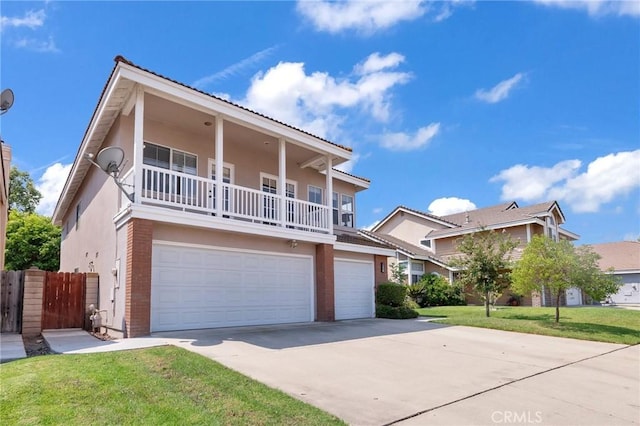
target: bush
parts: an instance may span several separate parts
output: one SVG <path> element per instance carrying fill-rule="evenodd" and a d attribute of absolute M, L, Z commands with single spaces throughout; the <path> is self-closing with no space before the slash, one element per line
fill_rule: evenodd
<path fill-rule="evenodd" d="M 407 292 L 407 287 L 403 285 L 394 283 L 383 283 L 378 286 L 376 294 L 376 303 L 381 305 L 385 305 L 393 307 L 399 307 L 404 305 L 405 300 Z"/>
<path fill-rule="evenodd" d="M 466 304 L 462 287 L 458 284 L 455 283 L 451 284 L 443 277 L 438 275 L 425 275 L 420 283 L 424 286 L 425 290 L 423 296 L 416 301 L 421 307 L 438 306 L 451 306 L 464 305 Z"/>
<path fill-rule="evenodd" d="M 378 304 L 376 307 L 376 318 L 401 319 L 408 319 L 415 318 L 419 315 L 416 311 L 406 306 L 399 306 L 397 307 Z"/>

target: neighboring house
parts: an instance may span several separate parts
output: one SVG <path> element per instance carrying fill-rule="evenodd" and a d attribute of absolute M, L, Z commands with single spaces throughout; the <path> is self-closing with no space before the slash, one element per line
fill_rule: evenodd
<path fill-rule="evenodd" d="M 521 207 L 515 202 L 511 202 L 465 212 L 442 216 L 438 216 L 401 206 L 397 207 L 379 223 L 369 231 L 361 230 L 362 235 L 374 241 L 392 246 L 396 249 L 396 259 L 392 261 L 403 266 L 410 283 L 418 282 L 423 275 L 431 273 L 444 276 L 452 283 L 455 279 L 457 269 L 451 265 L 452 258 L 460 255 L 457 249 L 458 240 L 465 235 L 485 229 L 508 233 L 512 238 L 521 242 L 511 255 L 514 260 L 519 258 L 525 245 L 538 233 L 555 239 L 562 238 L 572 240 L 578 239 L 577 235 L 560 227 L 565 221 L 564 215 L 557 202 L 552 201 L 534 205 Z M 545 306 L 553 302 L 547 293 L 542 296 L 540 303 Z M 505 302 L 509 295 L 506 291 L 498 303 Z M 531 305 L 531 300 L 527 298 L 523 303 Z"/>
<path fill-rule="evenodd" d="M 11 149 L 8 145 L 1 143 L 0 159 L 1 175 L 2 183 L 0 187 L 0 254 L 0 270 L 4 270 L 5 251 L 6 241 L 6 228 L 8 219 L 9 199 L 8 201 L 9 193 L 11 158 Z"/>
<path fill-rule="evenodd" d="M 640 242 L 634 241 L 622 241 L 590 245 L 594 251 L 601 256 L 599 262 L 599 266 L 602 271 L 606 272 L 610 271 L 621 280 L 622 284 L 617 293 L 612 295 L 607 299 L 614 304 L 640 304 Z"/>
<path fill-rule="evenodd" d="M 140 67 L 118 56 L 83 138 L 52 218 L 62 228 L 61 271 L 98 271 L 100 278 L 99 309 L 110 333 L 134 337 L 158 331 L 374 317 L 374 284 L 386 280 L 387 256 L 394 256 L 394 250 L 356 235 L 356 193 L 369 188 L 369 181 L 333 168 L 353 158 L 351 149 L 331 142 Z M 120 176 L 127 197 L 106 174 L 86 160 L 86 156 L 112 146 L 123 149 L 126 161 Z"/>

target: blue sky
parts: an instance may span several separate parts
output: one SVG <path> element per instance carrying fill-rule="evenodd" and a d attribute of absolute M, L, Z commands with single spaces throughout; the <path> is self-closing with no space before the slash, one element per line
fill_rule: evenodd
<path fill-rule="evenodd" d="M 640 1 L 575 1 L 555 0 L 508 2 L 347 1 L 342 2 L 45 2 L 1 1 L 0 85 L 15 92 L 15 105 L 0 120 L 2 139 L 12 147 L 14 165 L 31 173 L 45 196 L 38 211 L 50 214 L 103 87 L 119 53 L 143 67 L 239 103 L 353 148 L 354 158 L 347 170 L 372 180 L 371 188 L 357 196 L 357 225 L 369 227 L 399 204 L 440 215 L 514 200 L 523 205 L 557 199 L 567 219 L 566 228 L 581 235 L 581 244 L 639 238 L 640 228 Z"/>

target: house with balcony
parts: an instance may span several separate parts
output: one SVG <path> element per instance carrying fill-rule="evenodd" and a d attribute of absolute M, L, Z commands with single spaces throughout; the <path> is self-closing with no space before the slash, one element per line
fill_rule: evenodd
<path fill-rule="evenodd" d="M 193 88 L 146 69 L 118 56 L 91 118 L 52 218 L 62 228 L 61 271 L 98 271 L 100 278 L 99 305 L 104 325 L 112 335 L 135 337 L 157 331 L 318 321 L 374 317 L 374 285 L 386 279 L 387 256 L 395 254 L 388 246 L 358 236 L 356 228 L 357 194 L 370 186 L 370 180 L 339 171 L 335 167 L 351 159 L 351 149 Z M 96 155 L 107 147 L 118 147 L 125 159 L 117 172 L 117 183 L 92 163 Z"/>
<path fill-rule="evenodd" d="M 409 283 L 417 283 L 424 274 L 436 274 L 444 276 L 451 282 L 455 281 L 457 269 L 451 265 L 451 260 L 460 254 L 457 248 L 458 240 L 468 234 L 484 230 L 490 230 L 507 233 L 520 244 L 511 255 L 513 260 L 519 259 L 525 246 L 529 243 L 534 235 L 541 234 L 554 239 L 562 238 L 576 241 L 579 236 L 561 227 L 565 222 L 565 217 L 558 203 L 553 201 L 527 206 L 520 206 L 514 201 L 501 204 L 443 216 L 439 216 L 402 206 L 396 208 L 370 230 L 359 230 L 362 236 L 376 242 L 394 247 L 396 251 L 395 259 L 389 259 L 390 263 L 395 263 L 403 267 Z M 532 301 L 530 297 L 524 297 L 524 304 L 539 304 L 546 306 L 553 303 L 547 291 L 536 301 Z M 582 304 L 581 300 L 573 300 L 579 297 L 579 290 L 571 289 L 567 291 L 566 304 Z M 496 303 L 505 303 L 510 295 L 507 290 Z M 467 297 L 468 303 L 480 303 L 477 298 L 471 296 Z"/>

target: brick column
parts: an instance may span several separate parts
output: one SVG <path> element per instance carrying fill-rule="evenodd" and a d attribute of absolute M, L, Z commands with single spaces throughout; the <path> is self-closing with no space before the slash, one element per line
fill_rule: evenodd
<path fill-rule="evenodd" d="M 22 334 L 25 336 L 34 336 L 40 334 L 42 330 L 43 296 L 44 289 L 45 271 L 39 270 L 36 266 L 24 271 L 24 290 L 22 320 Z"/>
<path fill-rule="evenodd" d="M 334 281 L 334 254 L 333 245 L 327 244 L 318 244 L 316 247 L 316 256 L 315 260 L 316 274 L 316 321 L 335 321 Z"/>
<path fill-rule="evenodd" d="M 151 269 L 151 259 L 153 226 L 151 221 L 133 218 L 127 224 L 127 251 L 126 266 L 127 264 L 125 299 L 125 309 L 126 337 L 136 337 L 150 334 Z"/>
<path fill-rule="evenodd" d="M 377 290 L 379 284 L 389 281 L 387 256 L 378 255 L 374 255 L 374 269 L 375 289 Z M 384 265 L 382 269 L 381 265 Z"/>

